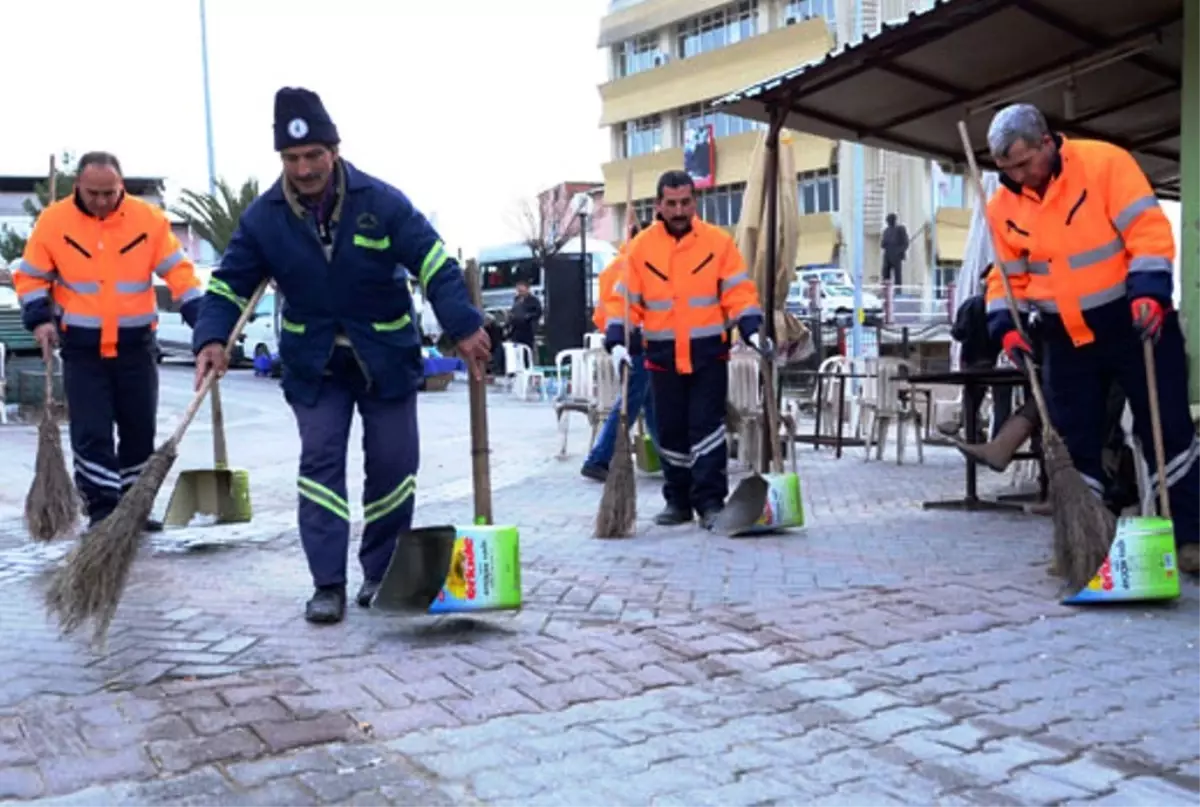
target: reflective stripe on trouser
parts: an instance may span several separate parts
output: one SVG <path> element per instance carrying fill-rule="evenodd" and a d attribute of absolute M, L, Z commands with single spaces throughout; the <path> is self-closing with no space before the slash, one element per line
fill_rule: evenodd
<path fill-rule="evenodd" d="M 106 517 L 115 507 L 121 496 L 135 481 L 154 449 L 159 373 L 151 350 L 129 350 L 113 358 L 104 358 L 90 351 L 63 351 L 65 394 L 70 413 L 69 424 L 76 484 L 84 500 L 90 520 Z M 114 443 L 114 425 L 118 439 Z"/>
<path fill-rule="evenodd" d="M 1063 333 L 1055 333 L 1044 340 L 1045 385 L 1051 416 L 1066 444 L 1076 468 L 1099 496 L 1105 489 L 1102 454 L 1105 431 L 1105 407 L 1096 404 L 1105 399 L 1107 383 L 1116 382 L 1124 390 L 1134 421 L 1134 432 L 1138 438 L 1151 475 L 1151 485 L 1158 484 L 1141 341 L 1131 327 L 1118 333 L 1097 332 L 1096 342 L 1076 348 Z M 1177 312 L 1168 312 L 1155 353 L 1167 481 L 1177 544 L 1200 542 L 1200 449 L 1190 415 L 1187 393 L 1188 364 Z"/>
<path fill-rule="evenodd" d="M 667 502 L 678 507 L 702 512 L 722 506 L 728 493 L 725 411 L 728 383 L 727 362 L 716 360 L 688 374 L 652 370 L 650 374 L 659 435 L 659 451 L 665 478 L 663 493 Z"/>
<path fill-rule="evenodd" d="M 419 452 L 415 394 L 400 400 L 381 401 L 361 394 L 335 378 L 326 377 L 314 406 L 293 405 L 302 444 L 298 483 L 299 521 L 302 542 L 315 586 L 346 584 L 351 512 L 347 498 L 346 459 L 351 423 L 356 404 L 362 419 L 366 477 L 364 487 L 364 527 L 359 557 L 365 579 L 380 580 L 391 558 L 398 534 L 411 526 Z"/>

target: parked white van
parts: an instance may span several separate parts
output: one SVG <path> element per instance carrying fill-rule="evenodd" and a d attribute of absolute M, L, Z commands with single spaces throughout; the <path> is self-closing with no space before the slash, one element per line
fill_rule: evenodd
<path fill-rule="evenodd" d="M 248 361 L 259 355 L 276 355 L 278 351 L 278 317 L 275 291 L 269 288 L 261 298 L 233 353 L 232 362 L 236 364 Z M 159 319 L 156 335 L 159 347 L 159 361 L 164 357 L 192 358 L 192 329 L 184 322 L 178 306 L 171 297 L 170 291 L 164 282 L 156 277 L 155 286 Z M 197 267 L 197 274 L 203 285 L 207 284 L 209 273 Z"/>

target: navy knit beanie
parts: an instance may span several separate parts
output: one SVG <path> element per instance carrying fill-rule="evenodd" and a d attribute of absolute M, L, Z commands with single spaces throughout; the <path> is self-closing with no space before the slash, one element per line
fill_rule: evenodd
<path fill-rule="evenodd" d="M 320 98 L 315 92 L 302 88 L 285 87 L 276 92 L 274 112 L 274 135 L 276 152 L 290 147 L 311 144 L 335 145 L 340 142 L 337 129 L 326 111 Z"/>

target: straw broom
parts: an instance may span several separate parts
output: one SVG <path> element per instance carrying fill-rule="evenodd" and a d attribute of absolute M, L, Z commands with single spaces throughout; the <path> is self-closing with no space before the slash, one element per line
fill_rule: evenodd
<path fill-rule="evenodd" d="M 613 458 L 607 475 L 595 522 L 595 537 L 603 539 L 628 538 L 634 534 L 636 523 L 636 481 L 628 424 L 629 368 L 622 366 L 622 380 L 621 409 L 618 421 Z M 626 291 L 624 298 L 625 346 L 627 353 L 630 345 L 629 299 L 628 294 L 630 275 L 629 260 L 624 260 L 624 283 Z M 625 238 L 630 233 L 633 217 L 632 192 L 632 171 L 627 178 L 627 193 L 625 227 Z"/>
<path fill-rule="evenodd" d="M 71 633 L 89 619 L 94 622 L 93 643 L 103 647 L 110 624 L 119 604 L 144 528 L 157 496 L 177 456 L 180 442 L 216 379 L 216 372 L 209 372 L 172 435 L 149 459 L 137 480 L 110 515 L 87 531 L 52 578 L 46 596 L 47 610 L 57 616 L 62 634 Z M 227 342 L 226 351 L 227 359 L 268 284 L 265 280 L 249 299 Z"/>
<path fill-rule="evenodd" d="M 30 535 L 36 541 L 47 542 L 66 535 L 74 528 L 80 514 L 80 503 L 77 491 L 66 465 L 53 395 L 53 355 L 51 349 L 43 348 L 43 358 L 45 365 L 45 382 L 43 408 L 38 429 L 38 442 L 34 477 L 25 502 L 25 522 Z M 49 204 L 56 200 L 56 184 L 57 176 L 55 158 L 51 154 L 49 173 Z"/>
<path fill-rule="evenodd" d="M 1051 572 L 1063 576 L 1071 589 L 1078 591 L 1088 584 L 1106 560 L 1116 532 L 1116 518 L 1092 491 L 1074 466 L 1064 441 L 1053 427 L 1032 360 L 1024 362 L 1030 385 L 1041 419 L 1044 461 L 1048 477 L 1054 539 L 1054 560 Z M 960 121 L 958 127 L 978 197 L 982 201 L 986 198 L 966 124 Z M 1007 303 L 1016 328 L 1025 336 L 1009 279 L 1001 267 L 995 267 L 1003 284 Z M 988 220 L 989 232 L 997 256 L 996 236 Z"/>

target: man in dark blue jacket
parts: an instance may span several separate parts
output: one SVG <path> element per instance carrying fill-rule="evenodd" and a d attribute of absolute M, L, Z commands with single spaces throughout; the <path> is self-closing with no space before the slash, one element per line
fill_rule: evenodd
<path fill-rule="evenodd" d="M 316 591 L 305 607 L 309 622 L 334 624 L 344 618 L 351 509 L 347 498 L 346 457 L 353 412 L 357 406 L 363 422 L 365 463 L 364 526 L 359 558 L 365 577 L 356 602 L 368 608 L 392 555 L 398 534 L 411 527 L 419 456 L 416 393 L 423 376 L 419 321 L 400 266 L 411 267 L 441 323 L 475 373 L 480 374 L 491 350 L 480 312 L 472 306 L 462 272 L 428 221 L 400 191 L 362 172 L 338 156 L 339 134 L 317 94 L 301 88 L 282 88 L 275 97 L 274 137 L 283 162 L 283 176 L 245 212 L 210 282 L 194 332 L 197 386 L 208 371 L 225 372 L 224 344 L 247 301 L 263 279 L 273 278 L 284 298 L 280 345 L 283 391 L 296 416 L 302 443 L 298 483 L 300 532 Z"/>

